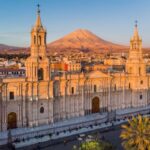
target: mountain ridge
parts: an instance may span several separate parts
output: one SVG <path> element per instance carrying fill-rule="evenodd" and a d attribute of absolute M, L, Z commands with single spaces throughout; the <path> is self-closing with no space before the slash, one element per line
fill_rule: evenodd
<path fill-rule="evenodd" d="M 85 29 L 78 29 L 74 31 L 57 40 L 54 41 L 47 44 L 47 54 L 50 55 L 56 53 L 62 53 L 60 54 L 67 53 L 77 53 L 81 52 L 88 53 L 104 53 L 115 52 L 119 53 L 124 52 L 128 52 L 129 48 L 129 46 L 126 46 L 119 44 L 114 43 L 103 39 L 98 36 L 90 31 Z M 0 44 L 0 53 L 3 54 L 7 54 L 5 53 L 12 54 L 29 54 L 30 52 L 30 47 L 23 47 L 11 46 L 4 44 Z M 150 52 L 150 48 L 143 48 L 143 52 L 149 53 Z"/>
<path fill-rule="evenodd" d="M 4 49 L 8 50 L 15 49 L 20 49 L 25 47 L 20 47 L 8 45 L 4 44 L 0 44 L 0 50 L 4 50 Z"/>
<path fill-rule="evenodd" d="M 74 31 L 55 41 L 50 43 L 47 45 L 48 49 L 54 50 L 59 52 L 65 50 L 72 49 L 80 51 L 80 50 L 87 49 L 89 51 L 98 52 L 112 50 L 121 50 L 126 49 L 129 47 L 127 46 L 121 45 L 112 43 L 112 42 L 107 41 L 99 37 L 90 31 L 85 29 L 78 29 Z"/>

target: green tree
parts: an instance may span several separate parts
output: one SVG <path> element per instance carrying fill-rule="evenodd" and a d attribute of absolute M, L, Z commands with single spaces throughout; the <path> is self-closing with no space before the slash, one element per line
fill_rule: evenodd
<path fill-rule="evenodd" d="M 75 146 L 74 145 L 73 150 L 113 150 L 114 149 L 112 145 L 109 143 L 101 141 L 97 141 L 93 140 L 94 141 L 90 141 L 81 143 L 79 147 Z"/>
<path fill-rule="evenodd" d="M 136 118 L 134 117 L 130 120 L 128 120 L 128 124 L 126 125 L 122 125 L 123 130 L 120 136 L 123 140 L 123 147 L 127 150 L 150 150 L 150 119 L 147 117 L 143 117 L 140 115 Z"/>
<path fill-rule="evenodd" d="M 88 141 L 90 142 L 85 142 L 81 144 L 80 149 L 83 150 L 100 150 L 101 148 L 100 144 L 98 142 L 94 141 Z"/>

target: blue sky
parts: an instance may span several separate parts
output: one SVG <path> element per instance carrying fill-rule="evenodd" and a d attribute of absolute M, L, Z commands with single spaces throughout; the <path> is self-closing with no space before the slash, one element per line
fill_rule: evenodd
<path fill-rule="evenodd" d="M 134 21 L 138 19 L 139 32 L 143 40 L 143 45 L 146 47 L 150 47 L 150 0 L 0 0 L 0 43 L 11 45 L 20 46 L 30 46 L 30 34 L 31 28 L 34 24 L 36 19 L 36 6 L 38 2 L 41 6 L 41 15 L 43 24 L 47 29 L 48 34 L 47 41 L 50 42 L 55 40 L 75 30 L 80 28 L 87 29 L 98 35 L 106 40 L 121 44 L 129 45 L 129 40 L 133 33 Z"/>

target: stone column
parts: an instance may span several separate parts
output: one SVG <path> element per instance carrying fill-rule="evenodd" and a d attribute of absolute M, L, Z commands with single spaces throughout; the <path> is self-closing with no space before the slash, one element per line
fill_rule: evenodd
<path fill-rule="evenodd" d="M 124 110 L 125 106 L 125 81 L 126 79 L 124 77 L 123 84 L 123 96 L 122 107 Z"/>
<path fill-rule="evenodd" d="M 108 103 L 108 111 L 109 111 L 113 110 L 110 108 L 112 107 L 111 104 L 111 89 L 112 79 L 110 79 L 109 82 L 109 90 Z"/>

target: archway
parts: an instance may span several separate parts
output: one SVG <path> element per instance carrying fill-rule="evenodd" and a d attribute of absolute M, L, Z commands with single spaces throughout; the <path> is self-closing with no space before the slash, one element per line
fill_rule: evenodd
<path fill-rule="evenodd" d="M 12 129 L 17 128 L 17 114 L 13 112 L 12 112 L 8 114 L 7 121 L 7 127 L 8 129 Z"/>
<path fill-rule="evenodd" d="M 99 99 L 100 98 L 96 97 L 92 99 L 92 113 L 98 113 L 99 111 L 99 105 L 100 107 L 99 103 L 100 105 Z"/>

